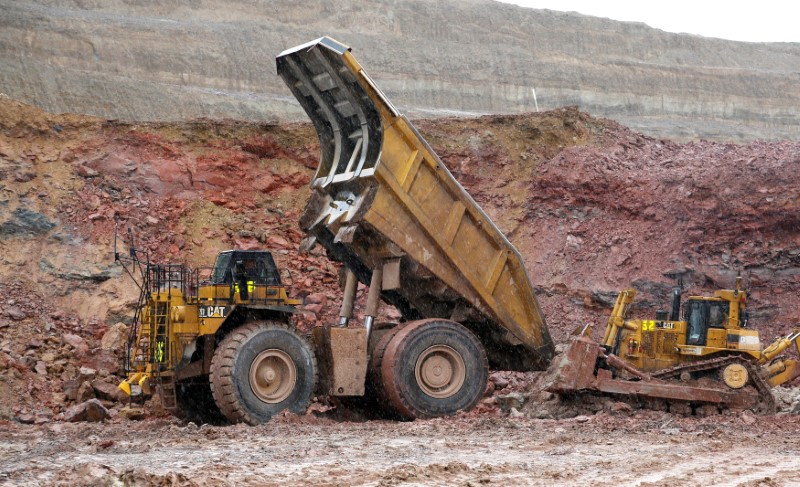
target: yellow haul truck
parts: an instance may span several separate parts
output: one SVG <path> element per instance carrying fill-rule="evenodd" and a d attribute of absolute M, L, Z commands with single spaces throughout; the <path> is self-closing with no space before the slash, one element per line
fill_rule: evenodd
<path fill-rule="evenodd" d="M 149 393 L 152 386 L 158 386 L 165 407 L 181 416 L 206 421 L 231 420 L 254 424 L 268 420 L 274 413 L 287 409 L 296 412 L 303 412 L 313 394 L 317 374 L 315 356 L 308 342 L 291 328 L 291 318 L 301 301 L 289 298 L 271 252 L 233 250 L 221 252 L 212 268 L 191 269 L 181 264 L 141 263 L 132 249 L 130 257 L 115 255 L 137 279 L 141 293 L 127 343 L 126 369 L 128 376 L 119 387 L 128 394 Z"/>
<path fill-rule="evenodd" d="M 448 171 L 421 136 L 376 87 L 345 46 L 326 37 L 279 54 L 277 70 L 313 121 L 320 139 L 321 156 L 301 225 L 308 235 L 302 246 L 324 245 L 330 257 L 347 268 L 340 322 L 315 329 L 309 341 L 291 328 L 291 315 L 297 302 L 288 298 L 268 253 L 225 252 L 220 255 L 209 280 L 200 279 L 182 266 L 148 265 L 138 312 L 129 342 L 128 379 L 120 386 L 125 390 L 159 384 L 167 407 L 204 420 L 221 416 L 233 422 L 262 423 L 281 410 L 304 411 L 315 390 L 334 397 L 373 397 L 396 417 L 411 418 L 448 415 L 475 407 L 486 389 L 489 364 L 506 369 L 546 369 L 555 350 L 520 255 Z M 357 282 L 369 285 L 364 324 L 352 321 Z M 380 299 L 396 307 L 403 317 L 400 324 L 374 323 Z M 267 273 L 256 278 L 245 270 L 252 259 Z"/>

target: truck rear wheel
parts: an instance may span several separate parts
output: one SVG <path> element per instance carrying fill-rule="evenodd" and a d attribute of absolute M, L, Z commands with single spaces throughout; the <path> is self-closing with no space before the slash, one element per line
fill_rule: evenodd
<path fill-rule="evenodd" d="M 447 416 L 462 410 L 469 410 L 477 404 L 484 392 L 488 376 L 488 365 L 485 351 L 473 333 L 458 323 L 439 319 L 428 319 L 409 323 L 397 332 L 386 345 L 380 365 L 382 391 L 391 407 L 402 417 L 408 419 Z"/>
<path fill-rule="evenodd" d="M 232 422 L 243 422 L 254 426 L 267 421 L 275 414 L 286 409 L 294 413 L 303 413 L 310 402 L 317 380 L 316 358 L 310 345 L 301 337 L 280 323 L 262 321 L 247 324 L 235 329 L 219 344 L 212 360 L 210 375 L 211 389 L 215 402 L 224 416 Z"/>

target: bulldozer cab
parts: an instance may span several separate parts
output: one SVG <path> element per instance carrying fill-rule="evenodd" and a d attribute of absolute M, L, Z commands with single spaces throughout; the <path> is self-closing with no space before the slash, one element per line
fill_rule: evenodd
<path fill-rule="evenodd" d="M 238 284 L 242 282 L 254 285 L 281 286 L 280 275 L 270 252 L 266 251 L 251 251 L 233 250 L 221 252 L 217 257 L 211 277 L 212 284 Z"/>
<path fill-rule="evenodd" d="M 702 346 L 706 345 L 707 337 L 709 328 L 725 328 L 728 323 L 730 304 L 728 301 L 717 299 L 689 298 L 684 308 L 684 319 L 687 323 L 686 344 L 691 345 Z"/>

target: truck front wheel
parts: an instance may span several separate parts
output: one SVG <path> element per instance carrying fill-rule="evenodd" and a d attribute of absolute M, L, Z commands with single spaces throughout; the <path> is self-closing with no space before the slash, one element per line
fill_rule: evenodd
<path fill-rule="evenodd" d="M 215 402 L 226 418 L 232 422 L 242 422 L 252 425 L 264 423 L 277 413 L 284 410 L 299 414 L 305 411 L 312 398 L 317 378 L 316 360 L 312 348 L 304 339 L 280 323 L 261 321 L 246 324 L 232 331 L 218 346 L 212 360 L 210 374 L 211 389 Z"/>
<path fill-rule="evenodd" d="M 409 419 L 452 415 L 461 410 L 468 410 L 475 406 L 484 392 L 488 376 L 488 366 L 485 351 L 473 333 L 458 323 L 439 319 L 428 319 L 409 323 L 397 332 L 386 345 L 381 362 L 380 370 L 383 393 L 391 406 L 400 416 Z"/>

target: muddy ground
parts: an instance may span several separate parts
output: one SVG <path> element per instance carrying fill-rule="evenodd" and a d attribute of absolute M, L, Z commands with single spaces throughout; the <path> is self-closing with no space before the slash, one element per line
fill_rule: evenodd
<path fill-rule="evenodd" d="M 460 485 L 725 486 L 797 486 L 800 469 L 800 415 L 756 417 L 744 412 L 706 418 L 687 418 L 656 411 L 640 411 L 629 417 L 606 413 L 563 420 L 540 420 L 488 414 L 458 418 L 407 422 L 374 421 L 346 422 L 309 416 L 285 418 L 257 427 L 183 424 L 174 419 L 154 419 L 141 422 L 119 421 L 106 424 L 51 423 L 41 428 L 3 422 L 0 426 L 0 485 L 213 485 L 304 485 L 319 486 Z"/>

